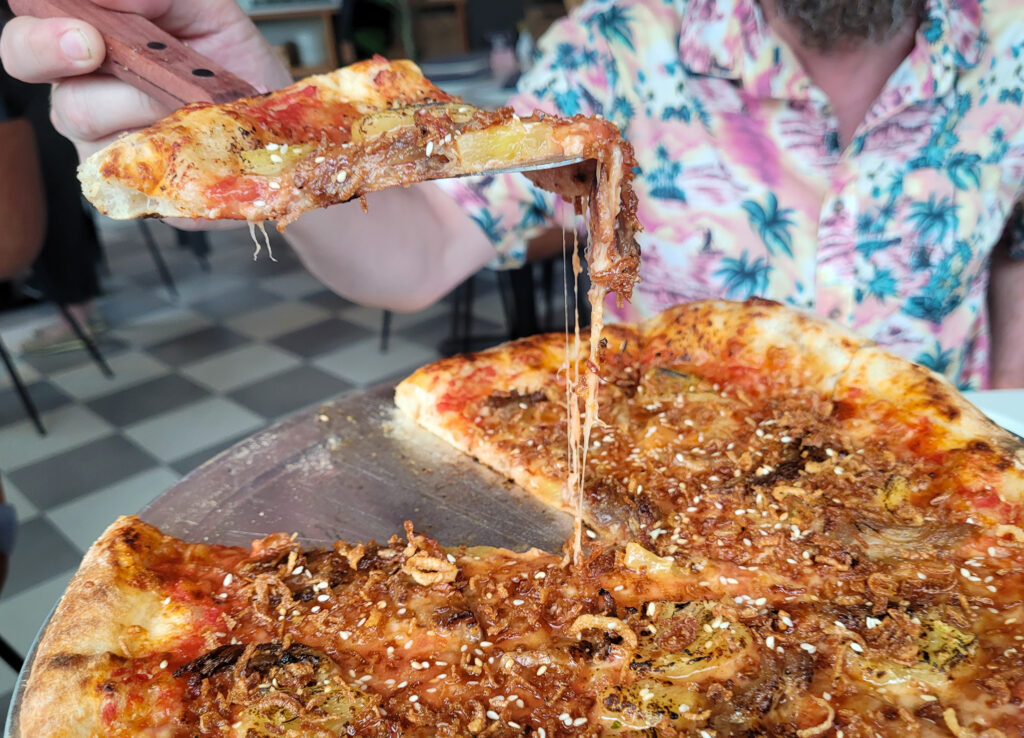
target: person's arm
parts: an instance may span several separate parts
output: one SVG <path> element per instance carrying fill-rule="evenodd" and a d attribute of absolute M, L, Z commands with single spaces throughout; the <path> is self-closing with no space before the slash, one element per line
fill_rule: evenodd
<path fill-rule="evenodd" d="M 311 273 L 340 295 L 361 304 L 404 312 L 420 310 L 432 304 L 469 276 L 483 267 L 495 257 L 495 251 L 482 230 L 456 202 L 432 182 L 405 188 L 395 188 L 367 195 L 368 212 L 364 213 L 359 202 L 355 201 L 304 214 L 287 228 L 284 235 Z"/>
<path fill-rule="evenodd" d="M 988 297 L 991 331 L 990 382 L 993 389 L 1024 388 L 1024 207 L 1018 206 L 992 256 Z"/>

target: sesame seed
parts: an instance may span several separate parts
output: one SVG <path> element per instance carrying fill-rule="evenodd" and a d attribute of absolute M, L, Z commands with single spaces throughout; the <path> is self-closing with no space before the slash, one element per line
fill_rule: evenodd
<path fill-rule="evenodd" d="M 488 710 L 486 713 L 486 717 L 491 720 L 499 720 L 499 714 L 492 710 Z"/>
<path fill-rule="evenodd" d="M 432 155 L 433 149 L 433 143 L 432 141 L 428 141 L 425 152 L 426 156 L 429 157 Z"/>
<path fill-rule="evenodd" d="M 272 189 L 277 190 L 281 187 L 280 183 L 279 183 L 275 181 L 269 181 L 268 186 Z"/>
<path fill-rule="evenodd" d="M 321 609 L 319 605 L 316 605 L 311 608 L 311 613 L 316 613 L 320 611 Z"/>
<path fill-rule="evenodd" d="M 510 727 L 514 729 L 520 729 L 521 727 L 519 724 L 513 721 L 508 721 L 509 728 Z"/>
<path fill-rule="evenodd" d="M 270 157 L 271 162 L 276 163 L 281 163 L 284 161 L 282 157 L 280 155 L 276 154 L 271 154 Z"/>
<path fill-rule="evenodd" d="M 534 576 L 535 579 L 542 579 L 546 578 L 546 573 L 542 571 L 538 571 Z"/>
<path fill-rule="evenodd" d="M 166 669 L 168 665 L 168 661 L 166 660 L 162 660 L 159 665 L 160 670 L 161 669 Z"/>
<path fill-rule="evenodd" d="M 863 653 L 863 647 L 859 643 L 855 642 L 850 642 L 850 648 L 857 653 Z"/>
<path fill-rule="evenodd" d="M 260 199 L 253 201 L 253 205 L 258 208 L 262 208 L 266 206 L 267 202 L 261 199 Z"/>
<path fill-rule="evenodd" d="M 814 645 L 807 643 L 801 643 L 800 648 L 804 650 L 810 654 L 816 653 L 816 648 Z"/>
<path fill-rule="evenodd" d="M 512 601 L 512 604 L 517 607 L 521 606 L 524 604 L 524 600 L 520 599 L 516 599 Z"/>
<path fill-rule="evenodd" d="M 336 175 L 335 179 L 339 183 L 343 183 L 347 178 L 348 174 L 346 170 L 340 170 Z"/>
<path fill-rule="evenodd" d="M 537 676 L 542 676 L 547 670 L 547 665 L 543 665 L 538 668 L 536 672 Z"/>
<path fill-rule="evenodd" d="M 774 649 L 775 645 L 775 640 L 774 636 L 770 635 L 766 639 L 766 644 L 769 649 Z"/>
<path fill-rule="evenodd" d="M 417 695 L 412 695 L 408 698 L 410 703 L 416 703 L 419 699 Z"/>
<path fill-rule="evenodd" d="M 267 143 L 265 147 L 266 150 L 275 151 L 279 149 L 279 144 L 275 143 Z"/>
<path fill-rule="evenodd" d="M 295 576 L 301 575 L 304 569 L 305 568 L 301 565 L 298 566 L 294 568 L 291 574 Z"/>
<path fill-rule="evenodd" d="M 573 720 L 572 726 L 578 727 L 583 725 L 587 723 L 587 717 L 580 717 Z"/>
<path fill-rule="evenodd" d="M 479 645 L 483 648 L 488 648 L 494 645 L 493 644 L 493 643 L 489 641 L 480 641 Z"/>
<path fill-rule="evenodd" d="M 317 597 L 317 601 L 320 602 L 325 602 L 329 600 L 330 596 L 327 594 L 322 594 Z"/>
<path fill-rule="evenodd" d="M 326 157 L 322 156 L 319 156 L 315 157 L 314 162 L 318 164 L 326 161 Z"/>

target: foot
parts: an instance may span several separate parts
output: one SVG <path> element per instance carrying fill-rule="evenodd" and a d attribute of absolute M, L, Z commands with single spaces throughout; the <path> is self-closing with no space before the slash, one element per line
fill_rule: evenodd
<path fill-rule="evenodd" d="M 32 336 L 21 344 L 20 349 L 21 354 L 51 355 L 83 349 L 85 344 L 74 332 L 70 325 L 60 320 L 35 331 Z M 87 320 L 80 321 L 84 329 L 93 337 L 97 336 L 106 330 L 106 325 L 98 316 L 90 315 Z"/>

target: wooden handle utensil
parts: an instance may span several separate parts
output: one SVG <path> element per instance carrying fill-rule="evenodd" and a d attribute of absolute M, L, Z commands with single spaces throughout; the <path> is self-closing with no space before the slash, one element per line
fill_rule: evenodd
<path fill-rule="evenodd" d="M 106 46 L 106 57 L 102 69 L 174 108 L 193 102 L 207 102 L 220 103 L 258 94 L 257 89 L 161 29 L 141 15 L 110 10 L 87 0 L 9 0 L 15 14 L 39 17 L 63 17 L 80 19 L 95 27 L 103 36 Z"/>

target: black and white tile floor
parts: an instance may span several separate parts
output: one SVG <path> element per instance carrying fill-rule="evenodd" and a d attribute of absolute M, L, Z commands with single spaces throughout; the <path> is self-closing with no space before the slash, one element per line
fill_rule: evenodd
<path fill-rule="evenodd" d="M 281 239 L 276 239 L 276 262 L 251 260 L 252 244 L 245 230 L 212 233 L 211 271 L 203 272 L 192 255 L 175 247 L 169 228 L 151 225 L 176 281 L 179 297 L 175 300 L 162 285 L 136 225 L 105 222 L 103 228 L 109 273 L 99 308 L 110 327 L 100 345 L 116 376 L 107 380 L 82 350 L 55 356 L 20 358 L 17 362 L 50 432 L 41 438 L 25 415 L 5 373 L 0 371 L 0 473 L 20 523 L 8 579 L 0 596 L 0 634 L 24 654 L 90 543 L 117 515 L 135 512 L 194 468 L 223 449 L 281 417 L 344 392 L 399 377 L 438 357 L 438 342 L 450 334 L 450 307 L 443 302 L 416 314 L 394 316 L 387 353 L 380 352 L 381 311 L 354 305 L 331 293 L 306 272 Z M 474 333 L 501 335 L 505 319 L 493 277 L 477 279 Z M 12 350 L 56 313 L 49 305 L 0 314 L 0 336 Z M 0 718 L 4 717 L 16 674 L 0 661 Z"/>

